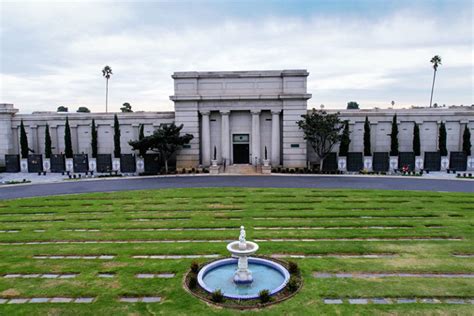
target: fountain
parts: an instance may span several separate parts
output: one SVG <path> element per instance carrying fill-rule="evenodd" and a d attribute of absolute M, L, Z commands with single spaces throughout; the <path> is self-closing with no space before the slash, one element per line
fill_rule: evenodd
<path fill-rule="evenodd" d="M 198 274 L 198 284 L 205 290 L 210 293 L 216 290 L 220 289 L 225 297 L 237 299 L 249 299 L 258 298 L 260 290 L 270 290 L 270 295 L 274 295 L 283 289 L 289 281 L 290 276 L 288 271 L 280 264 L 271 260 L 260 258 L 250 257 L 260 248 L 256 243 L 246 240 L 246 234 L 244 226 L 241 226 L 239 240 L 228 243 L 227 248 L 233 257 L 215 261 L 208 264 L 201 269 Z"/>
<path fill-rule="evenodd" d="M 232 256 L 238 258 L 238 268 L 234 275 L 234 282 L 243 284 L 247 283 L 251 283 L 253 281 L 252 272 L 248 268 L 248 256 L 252 255 L 258 250 L 259 246 L 255 243 L 246 241 L 246 233 L 244 227 L 245 226 L 241 226 L 240 231 L 239 241 L 232 242 L 227 245 L 227 249 L 231 252 Z"/>

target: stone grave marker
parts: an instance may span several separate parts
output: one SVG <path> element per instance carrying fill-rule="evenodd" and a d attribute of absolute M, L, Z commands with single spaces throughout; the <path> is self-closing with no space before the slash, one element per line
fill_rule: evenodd
<path fill-rule="evenodd" d="M 322 170 L 325 171 L 337 171 L 338 169 L 337 157 L 336 153 L 330 153 L 323 161 L 323 166 Z"/>
<path fill-rule="evenodd" d="M 65 156 L 61 154 L 53 154 L 50 159 L 51 161 L 51 167 L 50 169 L 52 173 L 57 173 L 64 172 L 65 170 Z"/>
<path fill-rule="evenodd" d="M 373 167 L 373 171 L 378 172 L 387 172 L 389 169 L 389 153 L 387 152 L 374 152 L 373 155 L 373 161 L 372 165 Z"/>
<path fill-rule="evenodd" d="M 97 164 L 97 172 L 102 173 L 106 173 L 111 171 L 112 169 L 112 159 L 110 154 L 98 154 L 96 158 Z"/>
<path fill-rule="evenodd" d="M 348 152 L 347 155 L 347 171 L 352 172 L 358 172 L 363 169 L 363 156 L 361 152 Z"/>
<path fill-rule="evenodd" d="M 414 152 L 401 152 L 399 153 L 398 162 L 398 168 L 401 169 L 405 166 L 408 166 L 408 170 L 410 171 L 414 171 L 415 167 L 415 157 Z"/>
<path fill-rule="evenodd" d="M 148 173 L 152 174 L 156 174 L 160 172 L 160 162 L 159 155 L 157 154 L 146 154 L 144 158 L 145 164 L 145 172 Z"/>
<path fill-rule="evenodd" d="M 32 154 L 28 155 L 28 171 L 31 173 L 35 173 L 42 172 L 43 170 L 43 164 L 42 155 L 40 154 Z"/>
<path fill-rule="evenodd" d="M 73 159 L 74 168 L 74 172 L 80 173 L 84 173 L 88 171 L 88 158 L 87 154 L 74 154 Z"/>
<path fill-rule="evenodd" d="M 131 154 L 122 154 L 121 157 L 120 168 L 122 173 L 132 173 L 136 172 L 136 166 L 135 155 Z"/>
<path fill-rule="evenodd" d="M 438 151 L 436 152 L 425 152 L 424 159 L 424 170 L 433 171 L 440 171 L 441 169 L 441 157 L 439 152 Z"/>
<path fill-rule="evenodd" d="M 449 167 L 451 170 L 460 171 L 466 171 L 467 167 L 467 158 L 464 152 L 450 152 L 450 158 Z"/>
<path fill-rule="evenodd" d="M 7 154 L 5 156 L 6 172 L 20 172 L 20 159 L 19 155 L 13 155 Z"/>

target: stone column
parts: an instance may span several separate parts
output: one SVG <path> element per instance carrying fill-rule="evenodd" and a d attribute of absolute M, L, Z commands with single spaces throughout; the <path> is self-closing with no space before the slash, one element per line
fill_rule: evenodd
<path fill-rule="evenodd" d="M 37 125 L 33 125 L 31 126 L 30 127 L 30 137 L 29 141 L 31 145 L 30 148 L 31 149 L 34 151 L 34 154 L 40 154 L 39 149 L 40 148 L 38 140 L 38 127 Z"/>
<path fill-rule="evenodd" d="M 280 114 L 280 110 L 275 110 L 277 111 L 272 110 L 272 134 L 271 138 L 272 142 L 271 155 L 271 162 L 273 166 L 281 165 L 280 164 L 280 120 L 279 116 Z"/>
<path fill-rule="evenodd" d="M 252 116 L 252 159 L 251 163 L 254 165 L 258 164 L 260 160 L 260 110 L 253 110 L 252 112 L 251 110 Z"/>
<path fill-rule="evenodd" d="M 221 138 L 222 146 L 221 144 L 222 152 L 222 158 L 223 162 L 226 161 L 226 165 L 230 165 L 230 130 L 229 117 L 230 111 L 226 110 L 228 111 L 221 111 L 222 120 L 221 121 L 221 130 L 222 134 Z"/>
<path fill-rule="evenodd" d="M 15 114 L 19 111 L 13 107 L 13 104 L 0 104 L 0 166 L 5 166 L 5 154 L 13 154 L 13 147 L 14 149 L 13 143 L 14 143 L 12 127 L 12 119 Z"/>
<path fill-rule="evenodd" d="M 56 152 L 57 154 L 61 154 L 61 148 L 59 148 L 59 144 L 61 143 L 59 139 L 60 139 L 61 135 L 59 132 L 59 125 L 57 125 L 54 127 L 56 130 Z"/>
<path fill-rule="evenodd" d="M 202 118 L 201 143 L 201 149 L 202 165 L 207 168 L 210 164 L 211 155 L 210 140 L 210 111 L 201 111 Z"/>

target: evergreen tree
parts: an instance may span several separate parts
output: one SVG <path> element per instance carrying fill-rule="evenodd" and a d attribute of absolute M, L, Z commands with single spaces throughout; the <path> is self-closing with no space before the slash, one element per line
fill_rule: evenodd
<path fill-rule="evenodd" d="M 115 113 L 114 118 L 114 157 L 116 158 L 120 158 L 121 154 L 121 150 L 120 137 L 121 133 L 120 132 L 120 127 L 117 115 Z"/>
<path fill-rule="evenodd" d="M 341 141 L 342 135 L 342 131 L 344 128 L 344 122 L 339 119 L 339 112 L 330 114 L 324 111 L 318 111 L 314 109 L 310 112 L 302 116 L 303 120 L 297 121 L 298 127 L 304 131 L 304 138 L 312 147 L 314 151 L 321 161 L 320 166 L 320 171 L 322 171 L 323 161 L 331 152 L 334 146 Z"/>
<path fill-rule="evenodd" d="M 371 156 L 371 137 L 370 124 L 367 116 L 366 115 L 364 126 L 364 156 Z"/>
<path fill-rule="evenodd" d="M 447 148 L 446 145 L 446 139 L 447 135 L 446 128 L 444 122 L 441 122 L 439 129 L 439 134 L 438 145 L 439 151 L 441 156 L 447 156 L 448 154 Z"/>
<path fill-rule="evenodd" d="M 144 131 L 144 124 L 142 124 L 140 125 L 139 136 L 139 141 L 140 141 L 145 138 Z M 144 157 L 146 153 L 147 150 L 142 148 L 140 148 L 139 151 L 139 155 L 142 157 Z"/>
<path fill-rule="evenodd" d="M 46 124 L 45 131 L 45 158 L 51 158 L 52 153 L 51 136 L 50 138 L 49 126 L 50 125 Z"/>
<path fill-rule="evenodd" d="M 463 134 L 463 146 L 462 144 L 463 152 L 467 155 L 465 156 L 470 156 L 471 154 L 471 136 L 470 131 L 468 126 L 466 124 Z"/>
<path fill-rule="evenodd" d="M 92 120 L 91 131 L 91 142 L 92 154 L 92 158 L 96 158 L 97 157 L 98 149 L 97 130 L 96 128 L 95 119 Z"/>
<path fill-rule="evenodd" d="M 71 133 L 69 124 L 68 117 L 66 117 L 65 130 L 64 138 L 65 144 L 65 154 L 66 158 L 73 158 L 73 154 L 71 137 Z"/>
<path fill-rule="evenodd" d="M 20 129 L 20 140 L 21 154 L 21 158 L 25 158 L 24 159 L 28 158 L 28 154 L 29 152 L 27 135 L 25 129 L 24 125 L 23 120 L 21 120 Z"/>
<path fill-rule="evenodd" d="M 413 151 L 415 155 L 415 156 L 419 156 L 421 154 L 420 143 L 420 133 L 418 124 L 414 123 L 413 138 Z"/>
<path fill-rule="evenodd" d="M 351 101 L 347 103 L 347 109 L 359 109 L 359 105 L 358 103 L 354 101 Z"/>
<path fill-rule="evenodd" d="M 349 145 L 351 141 L 350 138 L 349 126 L 349 122 L 347 121 L 345 121 L 344 125 L 344 129 L 342 133 L 342 136 L 340 144 L 339 152 L 339 156 L 343 157 L 347 156 L 347 154 L 349 150 Z"/>
<path fill-rule="evenodd" d="M 393 118 L 392 125 L 392 130 L 390 135 L 391 137 L 391 146 L 390 155 L 393 156 L 398 156 L 399 152 L 398 147 L 399 147 L 398 138 L 398 130 L 397 119 L 397 115 L 395 114 Z"/>

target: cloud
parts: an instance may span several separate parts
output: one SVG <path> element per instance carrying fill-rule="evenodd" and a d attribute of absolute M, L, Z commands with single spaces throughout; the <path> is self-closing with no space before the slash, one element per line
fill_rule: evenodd
<path fill-rule="evenodd" d="M 2 24 L 1 89 L 0 101 L 15 103 L 23 113 L 38 110 L 55 110 L 59 104 L 72 107 L 87 106 L 93 111 L 104 110 L 105 81 L 101 74 L 102 67 L 107 64 L 115 71 L 110 81 L 110 107 L 117 111 L 123 102 L 130 102 L 135 110 L 161 111 L 174 109 L 168 98 L 173 92 L 172 72 L 187 70 L 232 70 L 305 68 L 309 70 L 308 89 L 313 95 L 310 105 L 326 104 L 326 108 L 343 107 L 347 101 L 355 99 L 365 106 L 388 106 L 391 100 L 396 100 L 398 106 L 426 105 L 431 87 L 432 69 L 429 60 L 435 53 L 443 56 L 443 64 L 439 70 L 435 100 L 440 104 L 473 104 L 472 87 L 473 77 L 471 16 L 468 9 L 453 20 L 446 21 L 444 16 L 403 9 L 371 19 L 360 16 L 310 14 L 306 15 L 263 15 L 259 18 L 240 16 L 220 16 L 218 12 L 206 13 L 206 17 L 215 17 L 214 23 L 190 17 L 189 12 L 182 14 L 175 7 L 158 10 L 159 5 L 145 13 L 141 7 L 104 2 L 94 3 L 80 3 L 29 7 L 25 10 L 11 5 L 2 15 L 9 16 Z"/>

